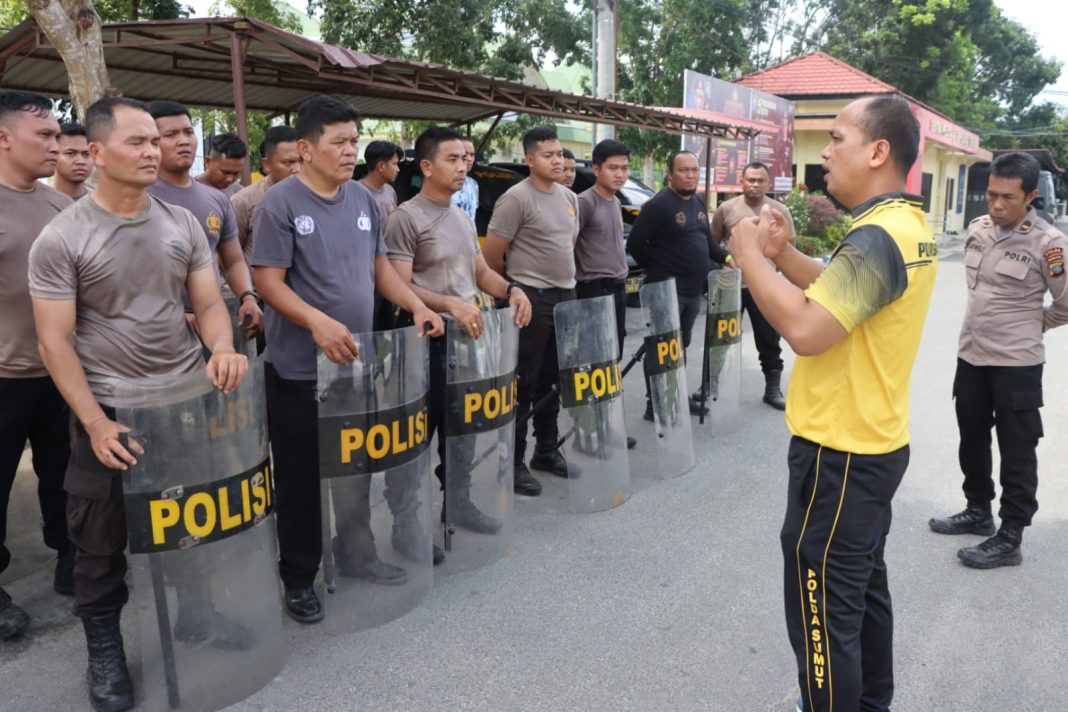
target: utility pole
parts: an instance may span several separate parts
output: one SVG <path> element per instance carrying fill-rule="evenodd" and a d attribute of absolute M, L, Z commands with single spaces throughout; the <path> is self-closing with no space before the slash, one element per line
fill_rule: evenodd
<path fill-rule="evenodd" d="M 592 75 L 594 97 L 616 99 L 616 60 L 618 0 L 593 0 L 593 23 L 592 54 L 593 60 Z M 603 124 L 594 124 L 594 145 L 602 140 L 615 137 L 615 126 Z"/>

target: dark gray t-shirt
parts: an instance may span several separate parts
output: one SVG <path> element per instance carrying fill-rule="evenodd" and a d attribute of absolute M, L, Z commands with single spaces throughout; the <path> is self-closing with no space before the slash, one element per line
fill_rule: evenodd
<path fill-rule="evenodd" d="M 369 192 L 352 181 L 343 184 L 335 196 L 328 199 L 315 194 L 298 177 L 278 184 L 266 193 L 255 214 L 252 265 L 287 269 L 286 282 L 303 301 L 345 325 L 355 334 L 372 331 L 375 258 L 386 254 L 378 211 Z M 313 380 L 317 378 L 316 347 L 310 331 L 284 318 L 268 305 L 266 312 L 266 360 L 271 362 L 282 378 L 296 380 Z"/>
<path fill-rule="evenodd" d="M 237 238 L 238 230 L 231 202 L 225 193 L 194 179 L 189 186 L 178 186 L 159 179 L 147 191 L 162 201 L 180 206 L 192 212 L 201 226 L 208 241 L 212 256 L 217 262 L 216 253 L 219 244 Z"/>
<path fill-rule="evenodd" d="M 623 232 L 622 209 L 618 198 L 613 195 L 611 199 L 604 198 L 592 187 L 578 195 L 579 231 L 575 246 L 576 278 L 579 282 L 604 278 L 625 279 L 628 273 Z"/>

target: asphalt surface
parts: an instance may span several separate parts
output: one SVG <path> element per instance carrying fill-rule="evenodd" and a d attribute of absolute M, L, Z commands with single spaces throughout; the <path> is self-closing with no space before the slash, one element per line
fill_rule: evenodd
<path fill-rule="evenodd" d="M 593 515 L 568 514 L 562 482 L 546 475 L 543 498 L 518 498 L 514 551 L 509 557 L 475 573 L 440 577 L 422 606 L 391 624 L 352 635 L 328 636 L 323 628 L 286 622 L 290 659 L 275 681 L 231 710 L 526 710 L 787 712 L 797 695 L 796 673 L 783 622 L 781 557 L 778 536 L 784 505 L 788 434 L 781 414 L 760 403 L 763 385 L 750 335 L 744 338 L 742 428 L 721 438 L 694 422 L 697 468 L 676 480 L 658 480 L 652 425 L 642 421 L 643 399 L 638 370 L 626 379 L 626 431 L 640 440 L 630 459 L 635 492 L 623 506 Z M 1068 656 L 1068 481 L 1058 444 L 1065 436 L 1068 330 L 1047 335 L 1044 418 L 1047 436 L 1040 445 L 1040 511 L 1025 537 L 1023 566 L 984 572 L 964 568 L 955 558 L 956 549 L 980 538 L 936 536 L 927 529 L 927 519 L 963 508 L 951 390 L 957 336 L 965 298 L 961 260 L 952 247 L 945 251 L 912 383 L 912 463 L 894 502 L 895 517 L 886 552 L 896 615 L 896 712 L 1054 712 L 1068 709 L 1062 688 Z M 37 534 L 32 472 L 22 472 L 13 506 L 12 544 L 17 562 L 4 576 L 5 586 L 36 618 L 22 639 L 0 645 L 0 710 L 87 710 L 81 628 L 49 588 L 50 564 Z M 628 357 L 642 336 L 640 312 L 629 311 Z M 691 391 L 698 381 L 698 358 L 689 365 Z"/>

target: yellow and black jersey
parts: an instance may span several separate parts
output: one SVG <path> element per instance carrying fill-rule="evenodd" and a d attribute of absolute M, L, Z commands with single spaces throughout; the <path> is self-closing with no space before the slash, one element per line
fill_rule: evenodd
<path fill-rule="evenodd" d="M 824 273 L 805 291 L 806 297 L 827 309 L 849 334 L 842 341 L 818 356 L 796 358 L 787 400 L 787 423 L 793 434 L 836 450 L 860 454 L 884 454 L 908 444 L 909 383 L 934 283 L 937 265 L 937 250 L 919 197 L 897 193 L 877 196 L 855 210 L 853 228 L 833 255 Z"/>

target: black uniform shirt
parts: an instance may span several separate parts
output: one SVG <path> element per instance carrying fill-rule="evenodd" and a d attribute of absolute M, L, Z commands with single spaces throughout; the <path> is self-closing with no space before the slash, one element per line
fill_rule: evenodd
<path fill-rule="evenodd" d="M 646 269 L 648 282 L 662 281 L 674 276 L 677 290 L 682 295 L 691 296 L 700 295 L 704 290 L 708 274 L 712 261 L 723 265 L 728 253 L 713 240 L 705 204 L 700 196 L 694 195 L 689 199 L 682 199 L 669 188 L 664 188 L 642 206 L 640 214 L 633 226 L 627 245 L 629 252 L 639 264 Z"/>

